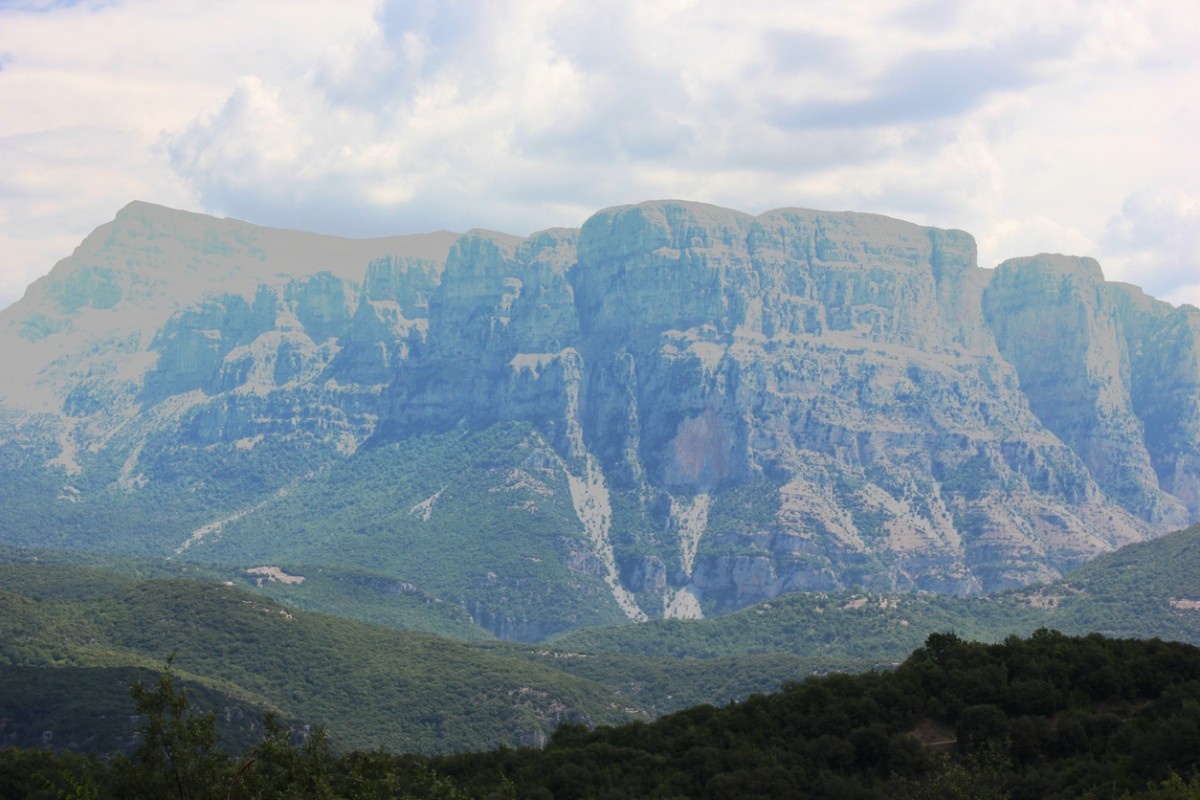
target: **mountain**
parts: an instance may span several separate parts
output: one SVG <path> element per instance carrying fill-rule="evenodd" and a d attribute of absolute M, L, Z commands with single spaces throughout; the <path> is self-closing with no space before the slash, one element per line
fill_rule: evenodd
<path fill-rule="evenodd" d="M 915 589 L 966 595 L 1050 581 L 1094 557 L 1200 520 L 1200 310 L 1157 302 L 1132 286 L 1107 282 L 1092 259 L 1041 254 L 981 270 L 970 235 L 867 214 L 781 209 L 755 216 L 696 203 L 663 201 L 600 210 L 579 229 L 551 229 L 523 238 L 485 231 L 357 241 L 263 228 L 134 202 L 0 314 L 0 483 L 0 543 L 222 563 L 277 578 L 277 592 L 323 575 L 318 605 L 368 591 L 379 608 L 390 594 L 463 610 L 482 635 L 533 641 L 580 627 L 651 618 L 712 616 L 792 592 Z M 452 624 L 444 616 L 414 619 L 416 628 Z"/>

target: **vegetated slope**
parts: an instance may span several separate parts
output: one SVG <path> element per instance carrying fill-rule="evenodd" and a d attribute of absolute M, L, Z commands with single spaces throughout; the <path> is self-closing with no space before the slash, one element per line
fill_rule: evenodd
<path fill-rule="evenodd" d="M 436 768 L 472 796 L 485 796 L 506 781 L 525 798 L 689 797 L 693 798 L 892 797 L 1060 798 L 1086 796 L 1120 796 L 1193 771 L 1200 763 L 1195 733 L 1200 729 L 1200 649 L 1179 643 L 1106 639 L 1096 634 L 1078 639 L 1042 629 L 1027 639 L 1012 637 L 1001 644 L 968 643 L 950 635 L 935 635 L 893 671 L 811 679 L 778 692 L 720 708 L 701 706 L 656 721 L 588 731 L 578 726 L 561 727 L 545 750 L 458 755 L 433 760 Z"/>
<path fill-rule="evenodd" d="M 619 619 L 713 616 L 795 591 L 904 590 L 974 593 L 1049 581 L 1092 557 L 1197 520 L 1200 477 L 1200 311 L 1159 302 L 1130 286 L 1108 282 L 1091 259 L 1042 255 L 980 270 L 970 235 L 864 214 L 779 209 L 755 216 L 679 200 L 600 210 L 577 229 L 553 229 L 522 238 L 487 232 L 350 243 L 132 203 L 0 315 L 0 480 L 8 491 L 0 510 L 0 541 L 223 562 L 242 569 L 258 565 L 327 566 L 412 586 L 412 597 L 463 607 L 481 632 L 526 640 Z M 358 595 L 354 583 L 320 592 L 305 588 L 314 604 Z M 359 496 L 370 499 L 369 513 L 354 513 Z M 375 473 L 397 479 L 391 495 Z"/>
<path fill-rule="evenodd" d="M 775 691 L 786 683 L 811 675 L 835 672 L 862 672 L 878 666 L 878 661 L 838 656 L 810 656 L 782 653 L 731 656 L 723 658 L 684 658 L 598 652 L 584 652 L 544 645 L 536 648 L 500 643 L 475 647 L 511 654 L 603 685 L 618 695 L 632 707 L 641 709 L 654 717 L 696 705 L 735 702 L 756 693 Z"/>
<path fill-rule="evenodd" d="M 465 608 L 481 634 L 533 642 L 559 630 L 626 620 L 605 580 L 606 573 L 576 515 L 568 473 L 552 449 L 527 423 L 504 423 L 476 433 L 465 431 L 411 438 L 402 445 L 383 443 L 362 448 L 355 458 L 339 463 L 243 518 L 234 520 L 187 556 L 231 563 L 265 563 L 276 553 L 288 553 L 288 563 L 333 566 L 322 578 L 329 583 L 348 573 L 368 571 L 457 608 Z"/>
<path fill-rule="evenodd" d="M 11 741 L 23 743 L 47 730 L 59 738 L 56 747 L 127 747 L 131 733 L 129 720 L 98 738 L 98 716 L 128 718 L 132 704 L 117 684 L 134 666 L 154 672 L 173 653 L 177 673 L 202 689 L 199 707 L 219 710 L 224 738 L 244 743 L 262 711 L 277 711 L 283 718 L 326 727 L 339 747 L 375 747 L 427 752 L 539 743 L 562 721 L 597 723 L 654 716 L 701 702 L 724 702 L 768 690 L 815 671 L 863 668 L 857 661 L 779 655 L 706 661 L 576 653 L 497 642 L 489 645 L 459 643 L 425 634 L 407 633 L 284 606 L 242 589 L 196 580 L 141 580 L 92 566 L 0 563 L 0 616 L 0 681 L 14 690 L 6 699 L 24 731 Z M 71 669 L 74 692 L 58 692 L 67 679 L 64 669 Z"/>
<path fill-rule="evenodd" d="M 18 666 L 0 660 L 0 747 L 14 747 L 101 754 L 128 752 L 134 747 L 142 720 L 135 715 L 129 689 L 138 681 L 151 685 L 158 679 L 158 670 L 144 667 Z M 202 680 L 185 680 L 180 683 L 193 709 L 199 713 L 211 711 L 217 715 L 218 745 L 232 752 L 240 752 L 261 738 L 263 714 L 273 709 L 259 701 L 248 700 L 243 694 L 219 690 Z"/>
<path fill-rule="evenodd" d="M 720 708 L 705 704 L 655 720 L 589 729 L 572 723 L 559 727 L 545 748 L 509 748 L 427 757 L 381 752 L 330 753 L 318 737 L 299 743 L 275 727 L 241 759 L 222 754 L 184 763 L 171 790 L 191 797 L 296 797 L 523 798 L 557 800 L 592 798 L 748 798 L 813 797 L 878 799 L 963 798 L 1023 800 L 1092 797 L 1162 800 L 1195 796 L 1199 789 L 1200 649 L 1180 643 L 1109 639 L 1097 634 L 1075 638 L 1042 628 L 1027 639 L 1009 637 L 1001 644 L 970 643 L 950 634 L 935 634 L 894 670 L 815 677 Z M 25 750 L 0 750 L 0 791 L 21 787 L 21 796 L 52 797 L 65 780 L 99 798 L 141 796 L 133 787 L 155 783 L 155 798 L 165 791 L 160 760 L 166 747 L 191 747 L 198 739 L 196 728 L 172 730 L 162 741 L 147 736 L 132 760 L 92 761 Z"/>
<path fill-rule="evenodd" d="M 407 583 L 373 570 L 286 563 L 243 567 L 186 560 L 112 555 L 0 545 L 0 587 L 38 599 L 68 599 L 94 596 L 101 587 L 127 586 L 131 581 L 155 578 L 190 578 L 234 585 L 265 595 L 292 607 L 324 612 L 396 629 L 430 633 L 461 641 L 484 640 L 494 638 L 475 624 L 461 607 L 429 596 Z M 40 569 L 32 570 L 19 566 L 36 564 Z"/>
<path fill-rule="evenodd" d="M 696 621 L 658 620 L 641 625 L 589 629 L 572 632 L 549 642 L 555 648 L 588 652 L 614 652 L 685 658 L 720 658 L 747 654 L 786 653 L 833 659 L 855 659 L 877 664 L 896 663 L 921 643 L 931 632 L 950 631 L 987 641 L 997 641 L 1011 634 L 1025 635 L 1047 624 L 1047 614 L 1007 596 L 958 598 L 922 593 L 881 595 L 852 593 L 789 594 L 725 616 Z"/>
<path fill-rule="evenodd" d="M 1200 599 L 1200 526 L 1194 526 L 1144 543 L 1134 544 L 1098 558 L 1070 573 L 1061 583 L 1078 592 L 1093 596 L 1111 598 L 1145 596 L 1186 602 Z M 1187 607 L 1176 602 L 1175 608 Z"/>
<path fill-rule="evenodd" d="M 1095 632 L 1118 636 L 1159 637 L 1200 644 L 1200 571 L 1200 525 L 1152 541 L 1131 545 L 1082 567 L 1058 582 L 988 596 L 960 598 L 913 592 L 892 594 L 826 593 L 787 595 L 726 616 L 697 621 L 662 620 L 640 625 L 579 630 L 551 640 L 554 647 L 594 652 L 709 658 L 758 653 L 788 653 L 883 662 L 899 660 L 933 632 L 951 631 L 976 640 L 997 642 L 1012 634 L 1026 635 L 1043 626 L 1078 635 Z"/>
<path fill-rule="evenodd" d="M 1199 526 L 1131 547 L 1085 566 L 1058 583 L 987 597 L 958 598 L 921 593 L 882 595 L 860 593 L 789 595 L 722 617 L 696 621 L 673 620 L 581 630 L 532 648 L 498 642 L 473 648 L 480 657 L 526 662 L 606 688 L 608 706 L 655 716 L 700 703 L 722 703 L 774 688 L 798 676 L 833 671 L 855 671 L 896 663 L 932 633 L 946 631 L 988 642 L 1050 626 L 1075 634 L 1099 631 L 1110 635 L 1166 637 L 1200 644 L 1200 613 L 1195 606 Z M 181 649 L 180 667 L 267 707 L 286 708 L 287 717 L 314 722 L 314 708 L 329 727 L 338 730 L 346 709 L 278 700 L 260 676 L 254 685 L 246 672 L 281 670 L 279 660 L 253 658 L 235 674 L 232 661 L 242 662 L 245 648 L 220 633 L 207 650 L 163 620 L 139 629 L 125 612 L 117 629 L 129 623 L 144 638 L 131 640 L 128 632 L 99 631 L 75 603 L 57 604 L 55 613 L 6 632 L 4 654 L 24 653 L 15 663 L 124 665 L 137 652 L 136 663 L 155 668 L 173 645 Z M 0 584 L 30 599 L 108 602 L 137 588 L 134 578 L 77 564 L 0 565 Z M 210 580 L 246 579 L 244 572 L 214 568 L 206 574 L 200 564 L 137 561 L 136 572 L 153 575 L 205 574 Z M 458 731 L 450 723 L 418 749 L 454 748 Z M 302 585 L 265 582 L 291 603 Z M 92 557 L 41 553 L 40 559 L 88 559 Z M 14 622 L 27 613 L 9 609 L 5 616 Z M 90 643 L 81 657 L 76 649 L 82 636 Z M 25 674 L 21 685 L 32 686 L 36 675 Z M 281 620 L 260 613 L 277 628 Z M 9 551 L 10 560 L 28 553 Z M 312 652 L 327 652 L 326 645 L 317 645 Z M 352 727 L 365 732 L 361 719 Z M 349 665 L 352 675 L 363 666 Z M 13 603 L 30 601 L 8 596 Z M 307 684 L 296 697 L 313 688 Z"/>
<path fill-rule="evenodd" d="M 278 710 L 284 717 L 325 726 L 340 746 L 433 751 L 538 743 L 561 722 L 571 720 L 593 724 L 645 715 L 597 684 L 509 655 L 473 650 L 464 645 L 428 635 L 405 633 L 287 607 L 236 588 L 189 580 L 121 582 L 78 600 L 38 600 L 0 591 L 0 661 L 5 669 L 38 667 L 50 672 L 59 667 L 160 667 L 172 652 L 180 676 L 206 684 L 260 708 Z M 30 673 L 6 672 L 11 680 L 21 679 L 35 695 L 46 688 L 33 689 Z M 109 709 L 109 713 L 129 715 L 129 705 Z"/>
<path fill-rule="evenodd" d="M 1200 528 L 1199 524 L 1151 541 L 1129 546 L 1083 566 L 1053 584 L 1012 593 L 1016 600 L 1046 608 L 1048 623 L 1062 630 L 1080 633 L 1095 631 L 1106 635 L 1143 638 L 1156 637 L 1200 644 L 1200 582 Z"/>
<path fill-rule="evenodd" d="M 400 630 L 428 633 L 459 641 L 492 640 L 493 635 L 476 624 L 462 606 L 427 594 L 411 583 L 379 569 L 330 566 L 287 562 L 270 571 L 254 568 L 237 570 L 236 583 L 291 607 L 321 612 Z"/>

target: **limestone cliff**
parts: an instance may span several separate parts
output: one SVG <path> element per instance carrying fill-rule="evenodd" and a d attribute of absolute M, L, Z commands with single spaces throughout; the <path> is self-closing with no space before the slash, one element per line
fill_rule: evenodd
<path fill-rule="evenodd" d="M 1148 451 L 1144 422 L 1134 410 L 1132 373 L 1137 362 L 1144 384 L 1155 379 L 1147 372 L 1144 328 L 1158 326 L 1139 316 L 1131 301 L 1123 304 L 1104 280 L 1095 260 L 1046 255 L 1012 260 L 1000 265 L 985 295 L 985 312 L 1003 356 L 1017 370 L 1022 391 L 1041 422 L 1077 454 L 1104 492 L 1138 517 L 1154 525 L 1182 528 L 1190 521 L 1181 500 L 1161 488 Z"/>
<path fill-rule="evenodd" d="M 979 269 L 971 236 L 867 214 L 780 209 L 757 216 L 695 203 L 663 201 L 598 211 L 579 230 L 553 229 L 524 238 L 484 231 L 356 242 L 268 229 L 133 203 L 0 315 L 4 385 L 0 390 L 0 463 L 26 494 L 0 518 L 0 540 L 27 543 L 67 535 L 79 546 L 239 558 L 304 558 L 373 567 L 465 607 L 480 624 L 503 635 L 533 638 L 592 619 L 713 614 L 785 592 L 852 586 L 968 593 L 1045 580 L 1104 551 L 1200 520 L 1200 310 L 1163 304 L 1126 285 L 1107 283 L 1093 260 L 1043 255 Z M 507 445 L 469 456 L 458 475 L 443 471 L 460 444 L 494 429 Z M 40 534 L 26 523 L 41 491 L 59 497 L 42 526 L 75 533 Z M 396 471 L 392 485 L 367 491 L 359 464 Z M 547 610 L 544 600 L 566 586 L 575 600 Z M 129 540 L 123 513 L 147 528 Z M 289 528 L 278 521 L 301 507 L 306 518 Z M 446 559 L 454 568 L 431 570 L 429 559 Z"/>

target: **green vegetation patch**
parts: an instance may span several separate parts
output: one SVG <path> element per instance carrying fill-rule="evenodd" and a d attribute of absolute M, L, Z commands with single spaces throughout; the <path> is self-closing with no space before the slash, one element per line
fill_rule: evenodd
<path fill-rule="evenodd" d="M 227 525 L 221 532 L 188 551 L 188 557 L 222 562 L 319 564 L 389 575 L 432 597 L 463 606 L 484 629 L 507 638 L 534 639 L 572 627 L 616 622 L 623 617 L 602 577 L 580 566 L 579 554 L 590 553 L 590 545 L 575 514 L 566 477 L 556 457 L 527 424 L 498 424 L 479 432 L 418 437 L 362 449 L 354 457 L 291 489 L 285 502 L 271 503 Z"/>

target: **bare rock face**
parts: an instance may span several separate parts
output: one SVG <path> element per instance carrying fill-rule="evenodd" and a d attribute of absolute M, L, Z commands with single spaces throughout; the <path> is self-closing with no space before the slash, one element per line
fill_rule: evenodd
<path fill-rule="evenodd" d="M 914 587 L 963 592 L 1042 580 L 1073 563 L 1145 535 L 1149 527 L 1102 496 L 1081 460 L 1031 414 L 1012 365 L 1004 361 L 988 333 L 971 237 L 868 215 L 779 210 L 754 219 L 693 204 L 664 203 L 604 211 L 584 225 L 574 277 L 588 366 L 585 437 L 619 487 L 643 496 L 712 493 L 719 507 L 729 487 L 766 481 L 773 485 L 770 518 L 705 534 L 691 569 L 679 571 L 720 609 L 780 592 L 860 583 L 881 588 Z M 1094 527 L 1079 518 L 1110 522 Z"/>
<path fill-rule="evenodd" d="M 348 475 L 371 448 L 393 447 L 402 461 L 390 522 L 345 524 L 331 516 L 329 528 L 371 540 L 390 577 L 461 604 L 486 630 L 527 639 L 604 616 L 696 616 L 735 608 L 785 592 L 861 587 L 968 593 L 1047 580 L 1096 554 L 1200 520 L 1200 310 L 1160 303 L 1131 286 L 1107 283 L 1091 259 L 1042 255 L 979 270 L 971 235 L 865 214 L 780 209 L 756 216 L 689 202 L 664 201 L 601 210 L 577 230 L 553 229 L 522 238 L 486 231 L 351 242 L 131 204 L 1 315 L 0 465 L 36 491 L 61 491 L 54 523 L 79 530 L 93 495 L 104 510 L 97 533 L 78 533 L 82 546 L 121 550 L 120 509 L 167 504 L 137 548 L 288 561 L 288 554 L 365 565 L 346 540 L 290 541 L 271 521 L 295 502 L 332 516 L 366 490 L 349 483 L 340 502 L 321 475 Z M 463 578 L 421 585 L 429 564 L 404 560 L 439 552 L 431 514 L 479 527 L 489 496 L 520 520 L 493 541 L 442 553 Z M 415 479 L 457 440 L 497 428 L 524 432 L 520 448 L 490 452 L 473 469 L 496 484 L 454 494 L 466 472 Z M 558 614 L 538 606 L 561 589 L 593 604 Z M 0 539 L 27 542 L 16 510 L 0 521 Z"/>
<path fill-rule="evenodd" d="M 1132 377 L 1133 363 L 1145 359 L 1145 342 L 1130 342 L 1138 327 L 1131 309 L 1121 309 L 1104 280 L 1095 260 L 1055 256 L 1009 260 L 1000 266 L 985 295 L 985 309 L 1000 350 L 1018 372 L 1021 388 L 1040 421 L 1078 455 L 1101 488 L 1124 508 L 1152 525 L 1180 528 L 1188 524 L 1188 513 L 1181 500 L 1161 488 L 1147 448 L 1145 425 L 1134 410 Z"/>
<path fill-rule="evenodd" d="M 1120 320 L 1130 355 L 1129 390 L 1134 412 L 1143 425 L 1145 446 L 1159 487 L 1183 504 L 1189 520 L 1195 520 L 1200 512 L 1200 338 L 1200 316 L 1192 306 L 1176 308 L 1147 296 L 1137 287 L 1115 283 L 1105 285 L 1105 291 Z"/>

